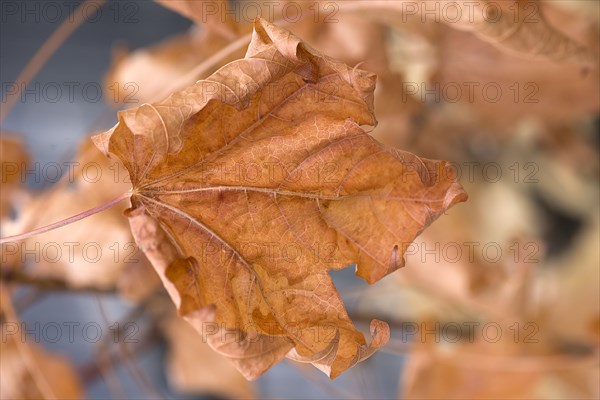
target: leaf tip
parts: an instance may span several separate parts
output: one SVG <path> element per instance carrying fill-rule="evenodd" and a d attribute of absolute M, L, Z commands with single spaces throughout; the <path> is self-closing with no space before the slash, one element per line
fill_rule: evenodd
<path fill-rule="evenodd" d="M 109 157 L 109 142 L 114 128 L 110 130 L 93 136 L 92 135 L 91 139 L 94 144 L 105 156 Z"/>

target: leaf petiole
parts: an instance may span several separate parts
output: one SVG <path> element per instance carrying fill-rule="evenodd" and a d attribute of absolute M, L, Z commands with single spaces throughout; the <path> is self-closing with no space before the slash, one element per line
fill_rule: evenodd
<path fill-rule="evenodd" d="M 123 200 L 131 196 L 130 191 L 123 194 L 106 203 L 67 218 L 39 228 L 21 234 L 0 238 L 0 244 L 12 241 L 22 240 L 37 235 L 65 226 L 103 211 L 113 206 Z"/>

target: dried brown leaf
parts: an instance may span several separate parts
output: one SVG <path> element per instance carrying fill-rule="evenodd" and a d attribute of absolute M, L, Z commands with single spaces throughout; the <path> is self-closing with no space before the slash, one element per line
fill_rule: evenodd
<path fill-rule="evenodd" d="M 381 146 L 359 127 L 376 123 L 372 108 L 375 75 L 344 65 L 311 49 L 290 33 L 259 19 L 246 58 L 228 64 L 208 78 L 172 96 L 165 101 L 120 113 L 117 126 L 94 139 L 100 150 L 120 158 L 129 171 L 133 183 L 132 208 L 128 214 L 134 237 L 160 274 L 181 315 L 191 322 L 217 351 L 229 357 L 247 378 L 256 378 L 291 350 L 290 358 L 314 364 L 333 378 L 369 355 L 388 340 L 389 329 L 386 323 L 375 320 L 371 323 L 372 340 L 370 346 L 349 318 L 327 271 L 356 264 L 357 274 L 371 284 L 403 265 L 403 254 L 410 241 L 450 206 L 467 198 L 445 162 L 421 159 L 409 153 Z"/>

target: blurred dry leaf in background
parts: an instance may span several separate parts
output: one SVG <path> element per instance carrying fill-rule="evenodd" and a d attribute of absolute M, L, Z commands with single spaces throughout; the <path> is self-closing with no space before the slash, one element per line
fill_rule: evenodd
<path fill-rule="evenodd" d="M 33 400 L 38 399 L 84 399 L 84 392 L 76 372 L 66 355 L 52 354 L 45 351 L 42 346 L 25 341 L 20 331 L 21 321 L 14 318 L 14 313 L 7 289 L 3 285 L 0 295 L 0 311 L 1 321 L 0 332 L 2 336 L 0 343 L 0 375 L 2 379 L 2 385 L 0 385 L 0 400 L 19 399 Z"/>
<path fill-rule="evenodd" d="M 441 398 L 454 399 L 520 399 L 543 398 L 597 398 L 599 394 L 596 376 L 600 372 L 594 360 L 575 361 L 565 358 L 531 352 L 531 343 L 515 342 L 512 337 L 506 336 L 496 341 L 477 339 L 472 343 L 448 343 L 436 344 L 433 340 L 416 342 L 402 379 L 403 390 L 399 395 L 399 399 L 437 399 Z M 580 379 L 578 383 L 570 374 L 579 375 Z"/>
<path fill-rule="evenodd" d="M 2 164 L 2 189 L 0 192 L 0 219 L 8 217 L 13 206 L 16 202 L 16 197 L 23 197 L 24 183 L 22 175 L 23 170 L 28 167 L 29 160 L 29 156 L 18 136 L 9 132 L 1 132 L 0 143 L 0 161 Z"/>
<path fill-rule="evenodd" d="M 83 399 L 83 392 L 76 373 L 67 356 L 61 356 L 47 353 L 42 346 L 31 343 L 24 343 L 16 344 L 16 340 L 11 339 L 0 343 L 0 350 L 2 356 L 0 360 L 0 370 L 3 382 L 0 392 L 0 399 L 53 399 L 57 398 L 64 399 Z"/>
<path fill-rule="evenodd" d="M 191 325 L 173 313 L 172 317 L 166 320 L 164 324 L 165 336 L 170 346 L 167 368 L 167 375 L 171 384 L 181 393 L 208 393 L 221 395 L 234 399 L 252 399 L 256 398 L 255 390 L 250 382 L 243 377 L 228 360 L 212 350 L 206 342 Z"/>
<path fill-rule="evenodd" d="M 169 39 L 147 49 L 141 49 L 130 53 L 122 48 L 117 48 L 114 53 L 112 66 L 105 79 L 105 86 L 107 90 L 118 88 L 120 90 L 113 90 L 116 96 L 113 100 L 117 103 L 129 104 L 141 102 L 150 102 L 163 92 L 165 83 L 179 79 L 207 58 L 215 53 L 225 45 L 227 41 L 210 30 L 192 29 L 188 32 Z M 198 76 L 193 73 L 186 84 L 190 84 L 197 80 Z M 212 72 L 210 68 L 206 70 Z"/>
<path fill-rule="evenodd" d="M 193 20 L 200 25 L 205 25 L 208 31 L 216 31 L 219 35 L 228 39 L 233 39 L 244 24 L 239 24 L 239 17 L 235 13 L 223 13 L 222 11 L 230 7 L 229 0 L 218 0 L 211 2 L 190 1 L 182 0 L 155 0 L 160 4 Z"/>
<path fill-rule="evenodd" d="M 74 287 L 118 288 L 125 297 L 141 299 L 158 286 L 160 281 L 143 254 L 138 249 L 131 235 L 128 225 L 122 216 L 125 206 L 116 206 L 99 215 L 95 215 L 74 224 L 69 229 L 69 240 L 63 240 L 64 233 L 53 231 L 36 236 L 19 243 L 11 242 L 2 244 L 3 255 L 2 260 L 3 274 L 24 268 L 30 277 L 38 279 L 58 279 Z M 130 188 L 126 169 L 117 161 L 108 159 L 98 152 L 88 138 L 82 145 L 69 173 L 63 177 L 62 181 L 46 191 L 32 194 L 18 205 L 15 219 L 2 221 L 3 234 L 8 235 L 26 231 L 70 216 L 112 199 Z M 43 249 L 44 253 L 34 257 L 28 253 L 28 249 Z M 30 265 L 24 265 L 28 260 Z"/>

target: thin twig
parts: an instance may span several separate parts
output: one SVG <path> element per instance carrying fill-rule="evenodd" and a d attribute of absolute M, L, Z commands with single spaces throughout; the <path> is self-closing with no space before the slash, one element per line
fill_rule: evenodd
<path fill-rule="evenodd" d="M 140 367 L 136 365 L 133 358 L 133 354 L 124 341 L 117 340 L 117 353 L 118 359 L 122 361 L 125 367 L 141 390 L 146 393 L 147 398 L 163 399 L 164 395 L 155 386 Z M 105 310 L 99 297 L 97 297 L 97 301 L 104 324 L 108 326 L 110 322 Z M 136 308 L 132 315 L 137 316 L 141 309 L 142 308 Z M 122 325 L 124 327 L 128 324 L 126 323 Z M 121 329 L 121 325 L 119 325 L 119 330 Z"/>
<path fill-rule="evenodd" d="M 94 356 L 90 361 L 79 368 L 79 375 L 84 384 L 88 384 L 94 381 L 101 374 L 100 367 L 98 360 L 98 356 Z M 141 353 L 151 348 L 161 341 L 161 335 L 153 328 L 143 333 L 144 334 L 139 342 L 132 345 L 133 349 L 136 353 Z M 119 361 L 114 354 L 107 350 L 106 355 L 115 361 Z"/>
<path fill-rule="evenodd" d="M 110 342 L 106 340 L 102 340 L 98 346 L 99 352 L 99 360 L 105 360 L 100 362 L 99 366 L 100 368 L 100 373 L 106 383 L 109 390 L 112 396 L 117 399 L 126 398 L 125 392 L 116 372 L 115 372 L 110 349 Z M 104 325 L 108 328 L 110 324 L 101 300 L 97 295 L 96 298 Z M 107 335 L 108 338 L 111 335 Z"/>
<path fill-rule="evenodd" d="M 115 370 L 108 342 L 102 341 L 98 347 L 98 356 L 95 360 L 96 370 L 106 384 L 109 391 L 113 399 L 126 399 L 127 397 L 121 382 Z"/>

